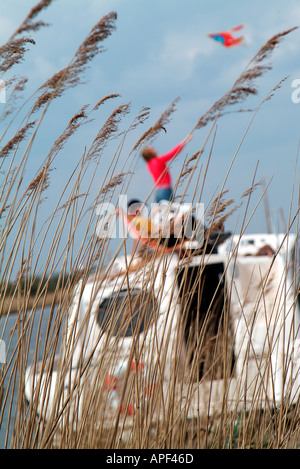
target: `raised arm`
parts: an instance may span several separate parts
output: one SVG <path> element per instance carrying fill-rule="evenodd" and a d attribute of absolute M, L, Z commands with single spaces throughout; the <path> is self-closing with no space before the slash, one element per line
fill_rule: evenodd
<path fill-rule="evenodd" d="M 192 135 L 190 133 L 183 141 L 179 143 L 172 149 L 166 153 L 161 155 L 158 157 L 161 161 L 166 162 L 177 156 L 182 150 L 187 143 L 192 139 Z"/>

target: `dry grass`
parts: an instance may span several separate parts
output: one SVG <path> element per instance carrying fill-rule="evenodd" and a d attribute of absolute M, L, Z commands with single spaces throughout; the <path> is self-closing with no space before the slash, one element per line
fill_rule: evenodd
<path fill-rule="evenodd" d="M 169 258 L 156 253 L 144 253 L 144 264 L 140 271 L 144 288 L 139 298 L 130 300 L 126 307 L 126 314 L 120 319 L 113 303 L 107 329 L 108 335 L 101 354 L 94 361 L 97 345 L 79 358 L 75 375 L 70 379 L 76 340 L 76 323 L 69 324 L 68 310 L 73 295 L 75 278 L 82 297 L 91 269 L 95 266 L 95 284 L 91 296 L 95 295 L 101 285 L 108 243 L 94 236 L 99 201 L 108 202 L 116 195 L 125 193 L 136 164 L 137 150 L 166 127 L 177 103 L 177 98 L 162 115 L 138 140 L 129 156 L 121 154 L 126 134 L 146 122 L 150 110 L 144 107 L 126 130 L 121 127 L 130 110 L 129 103 L 117 106 L 66 177 L 65 187 L 58 196 L 57 203 L 40 228 L 38 221 L 44 194 L 51 183 L 53 164 L 68 141 L 95 112 L 105 110 L 105 102 L 120 96 L 116 93 L 104 97 L 91 107 L 84 105 L 71 117 L 67 126 L 57 139 L 29 184 L 24 185 L 23 180 L 33 142 L 53 100 L 63 97 L 65 91 L 78 85 L 82 74 L 93 58 L 103 51 L 102 42 L 114 31 L 117 15 L 113 11 L 99 21 L 79 47 L 68 65 L 48 79 L 37 91 L 23 120 L 20 116 L 21 105 L 1 137 L 0 162 L 3 177 L 0 193 L 1 232 L 0 239 L 0 309 L 8 313 L 0 319 L 2 337 L 7 337 L 8 362 L 0 367 L 0 389 L 2 393 L 2 404 L 0 408 L 0 432 L 5 447 L 25 448 L 296 448 L 300 444 L 299 401 L 292 406 L 286 401 L 280 406 L 270 405 L 261 410 L 260 399 L 264 400 L 265 390 L 262 383 L 258 384 L 250 408 L 229 408 L 226 391 L 220 396 L 221 410 L 218 415 L 188 414 L 193 402 L 201 402 L 193 384 L 206 381 L 208 401 L 211 390 L 209 385 L 214 380 L 223 378 L 225 385 L 237 372 L 232 363 L 234 337 L 230 306 L 233 285 L 227 286 L 224 294 L 223 276 L 213 293 L 204 315 L 199 315 L 199 306 L 205 294 L 205 260 L 193 279 L 181 272 L 173 284 L 172 299 L 181 294 L 181 320 L 173 336 L 171 306 L 167 308 L 162 342 L 158 339 L 160 332 L 156 327 L 163 295 L 164 277 L 159 291 L 154 294 L 155 280 L 162 265 L 166 266 Z M 181 193 L 183 198 L 193 174 L 199 181 L 192 202 L 200 201 L 210 160 L 213 156 L 213 143 L 203 175 L 200 160 L 217 120 L 227 109 L 256 93 L 255 81 L 271 67 L 263 62 L 291 29 L 273 37 L 263 46 L 225 96 L 218 100 L 198 121 L 192 132 L 212 123 L 202 148 L 186 161 L 175 187 L 183 186 Z M 124 384 L 121 389 L 123 407 L 110 408 L 106 379 L 113 366 L 119 337 L 111 335 L 118 320 L 133 326 L 134 301 L 140 301 L 148 330 L 153 330 L 152 347 L 148 348 L 138 334 L 133 334 L 128 363 L 136 365 L 125 370 Z M 31 37 L 18 37 L 24 33 L 29 34 L 48 24 L 35 19 L 52 1 L 41 1 L 31 12 L 6 44 L 0 48 L 0 70 L 6 73 L 23 59 L 33 41 Z M 224 185 L 207 208 L 208 234 L 220 229 L 236 208 L 232 199 L 226 200 L 225 185 L 231 166 L 224 178 Z M 24 391 L 25 371 L 29 364 L 44 371 L 46 381 L 36 380 L 37 394 L 30 404 L 26 404 Z M 47 310 L 49 296 L 46 281 L 58 268 L 64 286 Z M 241 236 L 254 214 L 248 213 L 251 197 L 258 184 L 254 176 L 252 186 L 243 193 L 238 206 L 245 204 Z M 99 172 L 99 161 L 107 155 L 106 149 L 113 139 L 119 143 L 106 174 Z M 18 80 L 12 93 L 13 106 L 5 108 L 2 118 L 6 121 L 16 107 L 15 92 L 23 92 L 27 79 L 23 77 Z M 30 284 L 20 283 L 23 278 L 33 279 L 37 274 L 42 280 L 34 298 L 29 298 Z M 167 383 L 168 395 L 166 399 L 164 374 L 168 367 L 168 342 L 174 343 L 174 356 Z M 129 262 L 125 270 L 123 289 L 132 292 L 131 273 L 137 268 Z M 53 407 L 49 394 L 52 372 L 59 369 Z M 87 348 L 90 334 L 87 321 L 82 321 L 80 328 Z M 185 380 L 180 382 L 181 355 L 186 347 Z M 18 307 L 13 330 L 7 330 L 16 302 Z M 79 249 L 75 248 L 76 233 L 85 225 Z M 47 256 L 42 272 L 38 272 L 41 258 L 46 246 Z M 13 280 L 15 287 L 12 297 L 7 298 L 8 283 Z M 288 230 L 297 222 L 298 212 L 290 215 Z M 98 187 L 92 204 L 87 195 L 93 187 Z M 148 357 L 146 369 L 141 370 L 137 365 L 143 358 Z M 7 142 L 6 133 L 14 126 L 19 128 Z M 267 377 L 271 366 L 270 355 L 263 372 Z M 126 243 L 122 241 L 117 253 L 126 252 Z M 266 296 L 266 284 L 262 282 L 261 300 Z M 129 405 L 135 402 L 135 412 L 128 415 Z M 117 163 L 124 161 L 121 171 L 116 174 Z M 188 314 L 193 303 L 194 317 Z M 219 303 L 221 293 L 225 298 L 224 303 Z M 56 363 L 56 355 L 60 351 L 60 361 Z M 157 304 L 151 307 L 155 295 Z"/>

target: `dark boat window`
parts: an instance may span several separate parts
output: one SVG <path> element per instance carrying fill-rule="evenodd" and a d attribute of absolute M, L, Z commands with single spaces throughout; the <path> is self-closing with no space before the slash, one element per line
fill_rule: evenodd
<path fill-rule="evenodd" d="M 141 290 L 131 290 L 129 293 L 128 290 L 122 290 L 103 300 L 100 305 L 98 310 L 97 319 L 98 324 L 104 332 L 108 332 L 113 336 L 129 337 L 143 332 L 146 327 L 147 327 L 155 309 L 155 302 L 153 296 L 148 292 L 144 292 Z"/>

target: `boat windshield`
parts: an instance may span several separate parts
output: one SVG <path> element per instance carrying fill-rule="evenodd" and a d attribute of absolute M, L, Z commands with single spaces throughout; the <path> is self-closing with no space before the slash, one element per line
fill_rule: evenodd
<path fill-rule="evenodd" d="M 97 317 L 98 324 L 103 332 L 108 332 L 113 336 L 129 337 L 138 334 L 142 333 L 149 324 L 155 310 L 155 300 L 153 296 L 150 292 L 146 292 L 136 289 L 129 292 L 126 290 L 122 290 L 103 300 L 99 306 Z"/>

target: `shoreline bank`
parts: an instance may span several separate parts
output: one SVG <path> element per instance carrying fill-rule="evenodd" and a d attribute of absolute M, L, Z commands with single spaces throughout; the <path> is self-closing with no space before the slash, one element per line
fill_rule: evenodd
<path fill-rule="evenodd" d="M 9 296 L 5 298 L 1 306 L 0 317 L 9 314 L 16 314 L 22 309 L 25 303 L 27 310 L 32 309 L 34 307 L 39 308 L 43 306 L 49 307 L 58 303 L 61 297 L 60 292 L 48 292 L 46 296 L 42 295 L 41 297 L 37 299 L 36 296 L 31 296 L 27 299 L 23 297 L 21 298 L 11 297 Z"/>

